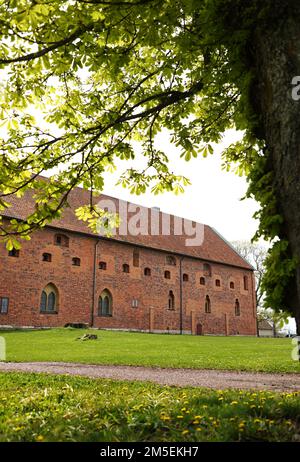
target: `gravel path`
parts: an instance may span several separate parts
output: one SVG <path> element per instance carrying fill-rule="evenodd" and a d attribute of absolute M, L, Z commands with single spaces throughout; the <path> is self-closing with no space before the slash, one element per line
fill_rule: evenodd
<path fill-rule="evenodd" d="M 175 369 L 124 366 L 94 365 L 56 362 L 10 363 L 0 362 L 0 372 L 18 371 L 25 372 L 33 372 L 57 374 L 65 374 L 95 378 L 107 378 L 121 380 L 135 380 L 156 382 L 163 385 L 184 386 L 205 387 L 217 389 L 231 388 L 242 389 L 253 389 L 279 391 L 300 391 L 300 374 L 280 374 L 211 370 Z"/>

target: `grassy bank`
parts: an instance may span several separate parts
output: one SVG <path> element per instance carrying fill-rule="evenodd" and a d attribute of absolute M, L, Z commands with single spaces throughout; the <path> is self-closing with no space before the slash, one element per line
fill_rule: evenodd
<path fill-rule="evenodd" d="M 48 376 L 40 374 L 24 374 L 9 373 L 0 375 L 0 441 L 158 441 L 294 441 L 300 432 L 299 425 L 300 405 L 299 394 L 283 394 L 267 392 L 223 391 L 216 391 L 204 389 L 167 387 L 140 382 L 122 382 L 61 376 Z"/>
<path fill-rule="evenodd" d="M 284 338 L 280 339 L 247 337 L 209 337 L 169 335 L 89 330 L 98 335 L 98 339 L 84 342 L 75 339 L 89 331 L 63 328 L 47 330 L 0 332 L 6 340 L 7 361 L 62 361 L 101 364 L 130 365 L 172 367 L 220 369 L 278 372 L 300 372 L 300 363 L 291 359 L 292 346 L 291 339 Z"/>

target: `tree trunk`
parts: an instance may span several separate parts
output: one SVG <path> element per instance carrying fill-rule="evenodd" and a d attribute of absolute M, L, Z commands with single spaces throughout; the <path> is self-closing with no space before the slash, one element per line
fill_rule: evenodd
<path fill-rule="evenodd" d="M 272 5 L 271 16 L 265 27 L 261 27 L 253 33 L 254 47 L 254 64 L 256 77 L 255 94 L 256 92 L 255 110 L 261 117 L 261 135 L 266 141 L 274 174 L 274 187 L 278 201 L 279 213 L 284 217 L 284 226 L 283 235 L 279 238 L 286 238 L 290 244 L 291 255 L 300 258 L 300 101 L 295 101 L 292 97 L 292 78 L 300 75 L 300 2 L 296 0 L 273 0 Z M 288 296 L 288 304 L 295 316 L 297 327 L 297 334 L 300 335 L 300 265 L 296 273 L 296 278 Z"/>

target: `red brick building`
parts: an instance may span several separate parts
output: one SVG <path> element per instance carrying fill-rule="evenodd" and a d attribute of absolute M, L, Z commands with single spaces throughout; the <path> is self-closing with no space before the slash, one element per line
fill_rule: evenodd
<path fill-rule="evenodd" d="M 177 235 L 174 217 L 155 211 L 157 218 L 170 220 L 170 235 L 164 235 L 161 223 L 154 233 L 149 219 L 148 233 L 140 234 L 115 235 L 110 238 L 94 235 L 83 221 L 78 221 L 74 214 L 74 209 L 89 202 L 89 193 L 77 187 L 71 194 L 69 205 L 62 218 L 44 229 L 33 234 L 31 240 L 23 242 L 21 250 L 8 252 L 3 244 L 0 245 L 0 325 L 19 326 L 63 326 L 69 323 L 84 323 L 100 328 L 138 330 L 150 332 L 180 332 L 196 334 L 253 335 L 257 334 L 256 309 L 253 269 L 215 230 L 208 226 L 203 226 L 203 242 L 199 245 L 186 245 L 187 234 Z M 13 199 L 12 207 L 6 210 L 6 217 L 22 219 L 34 208 L 34 200 L 27 194 L 21 199 Z M 102 200 L 113 201 L 117 210 L 129 204 L 102 195 Z M 140 208 L 148 218 L 154 209 Z M 128 222 L 135 216 L 129 205 Z"/>

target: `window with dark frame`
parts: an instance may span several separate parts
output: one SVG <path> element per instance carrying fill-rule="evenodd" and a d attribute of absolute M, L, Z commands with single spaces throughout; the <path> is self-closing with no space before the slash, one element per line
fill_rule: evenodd
<path fill-rule="evenodd" d="M 12 249 L 8 252 L 8 256 L 11 257 L 13 257 L 18 258 L 20 254 L 20 251 L 17 249 L 14 248 Z"/>
<path fill-rule="evenodd" d="M 100 261 L 99 264 L 99 269 L 102 270 L 106 270 L 107 268 L 107 263 L 103 261 Z"/>
<path fill-rule="evenodd" d="M 0 314 L 6 314 L 8 313 L 9 299 L 8 297 L 0 297 Z"/>
<path fill-rule="evenodd" d="M 42 261 L 47 262 L 51 262 L 52 260 L 52 254 L 48 253 L 43 253 L 42 260 Z"/>
<path fill-rule="evenodd" d="M 75 266 L 79 266 L 81 265 L 81 261 L 80 258 L 77 257 L 73 257 L 72 260 L 72 265 Z"/>
<path fill-rule="evenodd" d="M 200 277 L 200 285 L 205 285 L 206 282 L 204 277 Z"/>
<path fill-rule="evenodd" d="M 164 273 L 164 278 L 167 279 L 171 279 L 171 275 L 170 271 L 166 270 Z"/>
<path fill-rule="evenodd" d="M 147 267 L 148 268 L 144 268 L 144 275 L 147 276 L 151 276 L 151 269 Z"/>
<path fill-rule="evenodd" d="M 207 294 L 205 301 L 205 313 L 211 313 L 211 303 L 210 298 Z"/>
<path fill-rule="evenodd" d="M 244 276 L 243 278 L 244 290 L 248 290 L 248 276 Z"/>
<path fill-rule="evenodd" d="M 40 312 L 43 313 L 57 313 L 58 305 L 58 292 L 56 288 L 53 284 L 48 284 L 43 290 L 41 294 L 40 303 Z"/>
<path fill-rule="evenodd" d="M 216 279 L 215 282 L 216 287 L 221 287 L 221 283 L 220 279 Z"/>
<path fill-rule="evenodd" d="M 235 285 L 233 281 L 231 281 L 230 284 L 230 289 L 234 289 L 235 287 Z"/>
<path fill-rule="evenodd" d="M 129 273 L 130 272 L 130 268 L 128 264 L 123 264 L 122 270 L 123 268 L 123 273 Z"/>
<path fill-rule="evenodd" d="M 98 307 L 98 314 L 99 316 L 108 317 L 112 317 L 112 296 L 109 290 L 105 289 L 101 294 L 99 298 Z"/>
<path fill-rule="evenodd" d="M 189 278 L 188 274 L 184 273 L 182 277 L 183 281 L 184 282 L 188 282 Z"/>
<path fill-rule="evenodd" d="M 175 309 L 175 297 L 173 291 L 171 291 L 173 290 L 169 291 L 168 302 L 168 310 L 174 311 Z"/>

